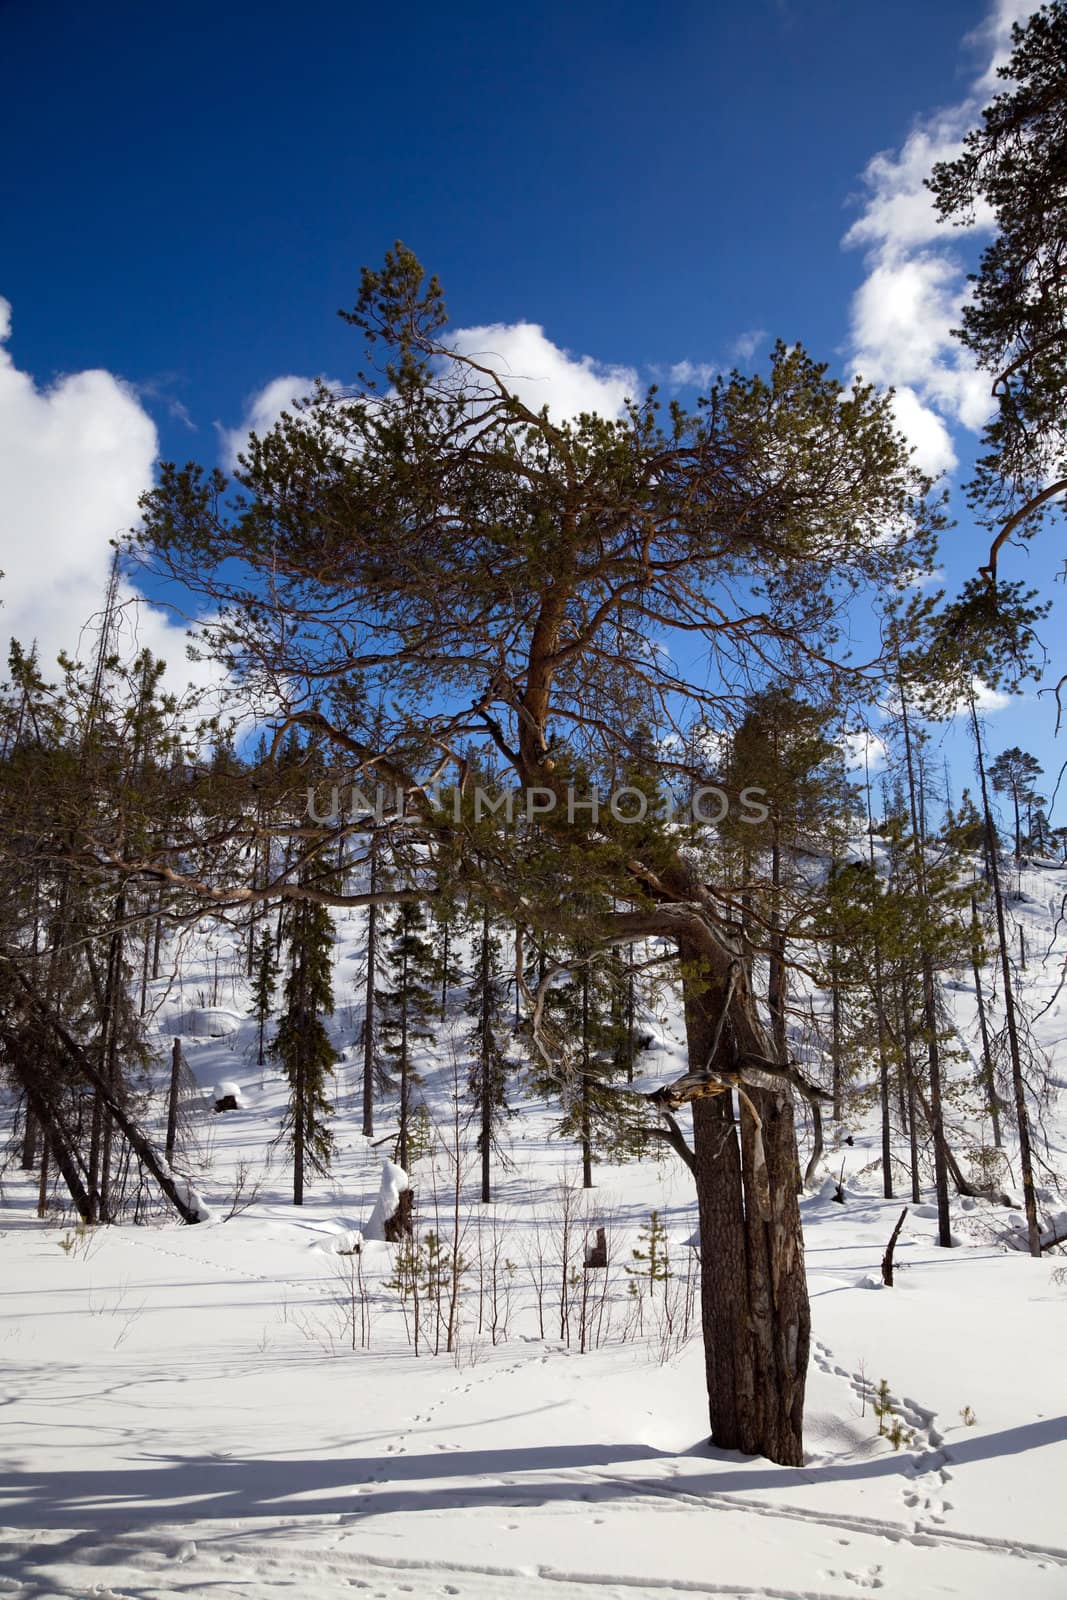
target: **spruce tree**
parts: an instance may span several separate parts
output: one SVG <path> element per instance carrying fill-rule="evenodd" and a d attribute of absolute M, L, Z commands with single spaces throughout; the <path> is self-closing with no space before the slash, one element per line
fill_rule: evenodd
<path fill-rule="evenodd" d="M 268 929 L 264 928 L 257 949 L 251 988 L 252 1003 L 248 1013 L 257 1020 L 258 1046 L 257 1064 L 261 1067 L 265 1064 L 265 1031 L 267 1023 L 273 1013 L 274 997 L 279 971 L 275 953 L 274 938 Z"/>
<path fill-rule="evenodd" d="M 499 1128 L 507 1113 L 506 1005 L 500 941 L 494 933 L 488 911 L 483 910 L 477 924 L 474 960 L 466 1010 L 473 1021 L 470 1037 L 473 1053 L 469 1079 L 473 1119 L 478 1127 L 477 1147 L 480 1159 L 481 1201 L 487 1204 L 491 1199 L 491 1155 L 497 1145 Z"/>
<path fill-rule="evenodd" d="M 427 937 L 427 920 L 421 908 L 412 902 L 399 905 L 385 929 L 385 953 L 392 976 L 392 987 L 382 990 L 379 997 L 384 1051 L 394 1065 L 399 1083 L 399 1128 L 396 1160 L 406 1170 L 408 1160 L 412 1088 L 420 1081 L 414 1065 L 414 1052 L 418 1043 L 433 1037 L 429 1023 L 437 1011 L 436 966 L 433 948 Z"/>
<path fill-rule="evenodd" d="M 333 923 L 327 908 L 315 902 L 301 898 L 292 904 L 287 929 L 289 968 L 285 983 L 283 1011 L 269 1052 L 279 1061 L 290 1085 L 289 1097 L 278 1139 L 284 1139 L 293 1156 L 293 1204 L 303 1204 L 306 1173 L 327 1174 L 335 1141 L 329 1122 L 335 1110 L 328 1097 L 328 1084 L 337 1059 L 324 1019 L 333 1014 L 332 969 Z"/>

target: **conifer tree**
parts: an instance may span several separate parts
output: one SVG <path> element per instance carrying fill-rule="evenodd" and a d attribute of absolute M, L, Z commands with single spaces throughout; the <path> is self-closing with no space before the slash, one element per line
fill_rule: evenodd
<path fill-rule="evenodd" d="M 324 1019 L 333 1013 L 332 969 L 333 923 L 327 908 L 304 898 L 292 903 L 287 929 L 289 968 L 285 983 L 283 1011 L 269 1052 L 278 1059 L 290 1085 L 289 1098 L 278 1139 L 284 1139 L 293 1156 L 293 1204 L 303 1204 L 306 1173 L 327 1174 L 335 1141 L 329 1121 L 335 1110 L 328 1097 L 328 1084 L 337 1058 Z"/>
<path fill-rule="evenodd" d="M 384 1051 L 395 1067 L 399 1085 L 399 1123 L 397 1161 L 405 1170 L 408 1162 L 412 1088 L 419 1080 L 414 1064 L 414 1052 L 418 1043 L 432 1038 L 430 1023 L 436 1012 L 437 998 L 434 950 L 427 937 L 426 916 L 418 905 L 408 902 L 399 906 L 385 927 L 385 951 L 392 977 L 392 987 L 381 990 L 380 1002 Z"/>
<path fill-rule="evenodd" d="M 983 433 L 984 448 L 968 490 L 981 519 L 995 534 L 985 574 L 995 580 L 998 555 L 1011 538 L 1032 536 L 1048 510 L 1061 510 L 1067 485 L 1067 433 L 1063 398 L 1067 388 L 1064 264 L 1067 247 L 1067 172 L 1064 161 L 1064 105 L 1067 101 L 1067 3 L 1052 0 L 1012 27 L 1012 55 L 997 71 L 1002 87 L 983 111 L 979 125 L 967 132 L 960 155 L 935 166 L 929 182 L 941 220 L 955 224 L 972 220 L 979 205 L 992 209 L 996 232 L 984 252 L 956 334 L 991 380 L 995 410 Z"/>
<path fill-rule="evenodd" d="M 274 997 L 279 971 L 275 954 L 274 939 L 269 930 L 264 927 L 257 950 L 251 989 L 252 1003 L 248 1011 L 257 1021 L 258 1045 L 257 1065 L 263 1067 L 265 1059 L 265 1031 L 267 1023 L 273 1013 Z"/>
<path fill-rule="evenodd" d="M 756 661 L 808 684 L 816 701 L 872 676 L 844 651 L 841 624 L 851 593 L 889 591 L 905 571 L 929 567 L 937 514 L 894 426 L 889 402 L 861 384 L 846 392 L 799 347 L 776 346 L 764 375 L 717 380 L 693 414 L 673 406 L 666 427 L 650 394 L 615 419 L 584 415 L 572 424 L 531 409 L 495 368 L 454 348 L 440 287 L 402 244 L 377 269 L 364 272 L 350 319 L 368 344 L 363 390 L 339 406 L 325 389 L 264 439 L 251 439 L 235 485 L 194 468 L 164 467 L 144 507 L 143 535 L 172 573 L 214 599 L 206 631 L 254 693 L 289 672 L 323 686 L 323 710 L 293 716 L 404 787 L 413 821 L 429 838 L 425 881 L 481 870 L 508 916 L 556 931 L 568 876 L 594 862 L 609 905 L 596 931 L 603 943 L 662 938 L 676 949 L 683 974 L 691 1077 L 740 1073 L 752 1090 L 736 1121 L 727 1100 L 690 1081 L 677 1093 L 694 1101 L 695 1171 L 706 1266 L 703 1306 L 711 1426 L 718 1444 L 802 1462 L 801 1426 L 809 1321 L 795 1184 L 794 1073 L 776 1064 L 741 960 L 731 907 L 673 837 L 607 836 L 585 816 L 546 831 L 559 846 L 530 883 L 522 835 L 492 856 L 436 809 L 429 790 L 465 730 L 477 728 L 525 798 L 566 802 L 567 757 L 603 764 L 627 742 L 608 689 L 619 676 L 663 708 L 685 702 L 710 720 L 742 690 Z M 390 712 L 382 741 L 372 740 L 367 718 L 335 706 L 332 688 L 360 671 L 389 694 Z M 680 668 L 673 639 L 699 639 L 700 673 Z"/>
<path fill-rule="evenodd" d="M 498 1140 L 498 1130 L 507 1112 L 506 1014 L 501 945 L 494 933 L 488 911 L 483 910 L 477 925 L 474 961 L 466 1009 L 473 1022 L 470 1037 L 473 1055 L 469 1078 L 473 1119 L 478 1127 L 477 1147 L 480 1159 L 481 1201 L 487 1204 L 491 1199 L 491 1157 Z"/>
<path fill-rule="evenodd" d="M 1001 752 L 988 767 L 987 776 L 995 792 L 1011 795 L 1014 815 L 1015 856 L 1018 861 L 1022 856 L 1022 810 L 1035 805 L 1035 783 L 1044 771 L 1035 757 L 1017 746 Z"/>

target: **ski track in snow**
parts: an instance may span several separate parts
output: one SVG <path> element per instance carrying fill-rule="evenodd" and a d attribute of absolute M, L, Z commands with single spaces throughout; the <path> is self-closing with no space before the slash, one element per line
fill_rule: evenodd
<path fill-rule="evenodd" d="M 1053 1483 L 1039 1477 L 1054 1455 L 1037 1454 L 1038 1472 L 1013 1478 L 1032 1444 L 1061 1444 L 1055 1397 L 1042 1409 L 1060 1370 L 1045 1357 L 1045 1387 L 1015 1408 L 1000 1398 L 1009 1374 L 971 1362 L 966 1376 L 953 1381 L 971 1329 L 927 1364 L 911 1359 L 927 1283 L 952 1284 L 956 1264 L 981 1257 L 963 1250 L 909 1273 L 885 1303 L 853 1295 L 881 1253 L 883 1211 L 863 1181 L 845 1209 L 811 1207 L 812 1279 L 821 1293 L 847 1291 L 818 1324 L 851 1361 L 815 1338 L 811 1373 L 840 1397 L 823 1407 L 833 1422 L 804 1469 L 766 1474 L 735 1458 L 684 1447 L 613 1426 L 612 1404 L 659 1407 L 663 1394 L 643 1399 L 641 1365 L 607 1405 L 581 1412 L 589 1431 L 554 1432 L 551 1418 L 512 1436 L 511 1414 L 582 1405 L 587 1381 L 552 1339 L 486 1350 L 484 1367 L 413 1366 L 410 1388 L 389 1344 L 374 1347 L 389 1403 L 369 1411 L 350 1476 L 287 1478 L 283 1458 L 292 1445 L 253 1386 L 254 1426 L 243 1429 L 242 1393 L 223 1422 L 239 1431 L 218 1436 L 193 1374 L 168 1372 L 166 1351 L 149 1375 L 117 1356 L 115 1386 L 102 1388 L 95 1360 L 47 1352 L 22 1365 L 30 1381 L 5 1402 L 25 1433 L 26 1474 L 46 1484 L 58 1449 L 46 1429 L 77 1426 L 76 1406 L 86 1404 L 84 1429 L 99 1429 L 100 1452 L 73 1456 L 90 1474 L 100 1462 L 101 1490 L 57 1489 L 53 1519 L 0 1530 L 0 1595 L 25 1600 L 331 1600 L 355 1592 L 374 1600 L 458 1596 L 465 1600 L 623 1600 L 679 1593 L 739 1600 L 844 1600 L 880 1590 L 897 1600 L 1067 1597 L 1067 1549 L 1058 1545 Z M 335 1232 L 365 1181 L 367 1160 L 357 1139 L 343 1148 L 351 1162 L 320 1209 L 294 1229 L 276 1197 L 266 1202 L 264 1234 L 194 1230 L 115 1228 L 105 1244 L 179 1262 L 184 1272 L 213 1280 L 207 1318 L 260 1312 L 263 1296 L 242 1282 L 328 1305 L 338 1289 L 314 1253 L 303 1273 L 297 1247 Z M 187 1508 L 150 1466 L 131 1506 L 106 1482 L 108 1470 L 139 1471 L 135 1446 L 110 1446 L 135 1414 L 113 1398 L 125 1387 L 187 1381 L 174 1411 L 184 1430 L 170 1457 L 192 1487 Z M 315 1459 L 337 1462 L 339 1429 L 310 1379 L 284 1412 Z M 218 1124 L 220 1163 L 255 1147 L 275 1107 L 262 1077 L 239 1120 Z M 873 1439 L 875 1387 L 863 1365 L 905 1375 L 889 1397 L 893 1413 L 913 1436 L 895 1457 Z M 542 1122 L 533 1123 L 522 1203 L 551 1193 L 560 1157 L 541 1152 Z M 676 1204 L 666 1168 L 626 1172 L 639 1183 L 627 1224 L 633 1227 L 639 1206 Z M 244 1495 L 196 1478 L 196 1463 L 230 1459 L 253 1474 Z M 991 1440 L 985 1455 L 950 1420 L 957 1405 L 973 1400 Z M 990 1249 L 1025 1302 L 1062 1299 Z M 1040 969 L 1031 967 L 1030 993 L 1052 991 L 1063 957 L 1050 943 Z M 205 1322 L 212 1349 L 210 1382 L 231 1378 L 227 1336 Z M 657 1550 L 685 1553 L 687 1540 L 699 1557 L 643 1573 Z M 954 1011 L 954 1028 L 974 1067 L 973 1025 Z M 207 1043 L 192 1054 L 212 1082 L 220 1070 Z M 974 1325 L 991 1344 L 1000 1336 L 975 1300 Z M 1063 1030 L 1052 1010 L 1041 1035 L 1056 1050 Z M 35 1335 L 11 1320 L 7 1355 Z M 857 1124 L 856 1163 L 878 1154 Z M 1010 1501 L 1030 1495 L 1041 1509 L 1027 1520 Z M 574 1439 L 609 1442 L 596 1454 L 568 1450 Z M 179 1353 L 195 1367 L 200 1323 L 189 1322 L 192 1347 Z M 280 1266 L 259 1272 L 232 1260 L 231 1237 L 240 1258 Z M 358 1390 L 358 1366 L 328 1369 Z M 997 1436 L 1042 1429 L 1024 1443 L 997 1441 Z M 253 1476 L 264 1464 L 278 1474 L 263 1487 Z M 82 1308 L 67 1301 L 75 1340 Z M 233 1347 L 249 1348 L 248 1318 Z M 11 1234 L 14 1255 L 33 1234 Z M 315 1495 L 327 1488 L 335 1495 L 318 1510 Z M 937 1395 L 940 1413 L 914 1397 Z M 594 1371 L 619 1375 L 608 1361 Z"/>

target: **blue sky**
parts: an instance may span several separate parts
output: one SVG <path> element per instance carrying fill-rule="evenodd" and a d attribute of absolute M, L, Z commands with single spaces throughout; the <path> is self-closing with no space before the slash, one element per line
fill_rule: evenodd
<path fill-rule="evenodd" d="M 972 451 L 983 397 L 945 340 L 972 242 L 932 237 L 915 176 L 966 127 L 1019 2 L 752 0 L 746 5 L 608 3 L 362 7 L 320 3 L 158 7 L 112 0 L 92 6 L 0 0 L 0 46 L 5 66 L 0 294 L 11 308 L 0 408 L 7 430 L 7 631 L 32 629 L 51 642 L 98 581 L 108 538 L 135 515 L 136 488 L 156 455 L 218 460 L 245 418 L 269 412 L 275 379 L 319 373 L 348 379 L 360 354 L 335 312 L 353 299 L 359 269 L 401 236 L 442 279 L 456 326 L 539 324 L 563 386 L 582 372 L 609 397 L 626 384 L 761 356 L 773 336 L 800 340 L 843 375 L 854 368 L 906 389 L 902 419 L 932 465 L 963 467 Z M 1013 740 L 1049 741 L 1051 718 L 1043 705 L 1013 708 Z M 949 578 L 965 575 L 980 544 L 964 527 L 946 550 Z M 78 459 L 65 480 L 60 446 L 74 437 Z M 1052 551 L 1028 561 L 1044 581 L 1056 566 Z M 26 461 L 52 468 L 46 493 Z"/>

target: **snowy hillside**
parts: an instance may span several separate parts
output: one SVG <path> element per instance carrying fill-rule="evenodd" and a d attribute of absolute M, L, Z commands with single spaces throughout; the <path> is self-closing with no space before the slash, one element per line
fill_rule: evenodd
<path fill-rule="evenodd" d="M 187 1155 L 212 1220 L 192 1228 L 164 1220 L 88 1231 L 36 1215 L 36 1184 L 8 1163 L 0 1219 L 3 1478 L 0 1482 L 0 1590 L 22 1596 L 326 1596 L 654 1596 L 665 1592 L 780 1597 L 1067 1595 L 1067 1422 L 1062 1401 L 1067 1312 L 1062 1253 L 1035 1261 L 1007 1244 L 1016 1214 L 979 1200 L 953 1200 L 954 1250 L 938 1249 L 933 1204 L 911 1206 L 898 1242 L 896 1286 L 882 1287 L 880 1259 L 904 1200 L 883 1200 L 875 1120 L 830 1133 L 822 1180 L 802 1201 L 815 1332 L 803 1469 L 784 1468 L 708 1447 L 691 1177 L 667 1146 L 640 1163 L 596 1167 L 594 1189 L 582 1192 L 579 1151 L 552 1131 L 559 1112 L 528 1095 L 507 1125 L 493 1204 L 478 1204 L 473 1138 L 461 1100 L 466 1068 L 462 995 L 422 1056 L 423 1152 L 411 1164 L 420 1228 L 443 1241 L 444 1297 L 420 1301 L 419 1354 L 413 1351 L 415 1304 L 396 1289 L 404 1265 L 370 1225 L 394 1123 L 388 1101 L 379 1108 L 381 1144 L 359 1135 L 356 969 L 364 935 L 362 913 L 339 914 L 334 959 L 337 1137 L 333 1174 L 294 1209 L 285 1151 L 268 1160 L 285 1096 L 279 1071 L 258 1066 L 246 983 L 232 948 L 206 934 L 183 950 L 179 980 L 155 985 L 154 1042 L 162 1086 L 176 1032 L 198 1087 L 185 1098 Z M 1027 930 L 1022 998 L 1061 1080 L 1067 993 L 1057 998 L 1067 944 L 1059 917 L 1067 871 L 1028 869 L 1011 909 Z M 642 1070 L 660 1080 L 684 1070 L 678 1018 L 666 1003 Z M 962 977 L 949 991 L 962 1043 L 974 1048 L 974 994 Z M 1049 1105 L 1039 1148 L 1049 1171 L 1064 1171 L 1062 1123 Z M 656 1282 L 647 1261 L 652 1211 L 662 1220 L 671 1277 Z M 605 1229 L 607 1268 L 583 1268 L 599 1227 Z"/>

